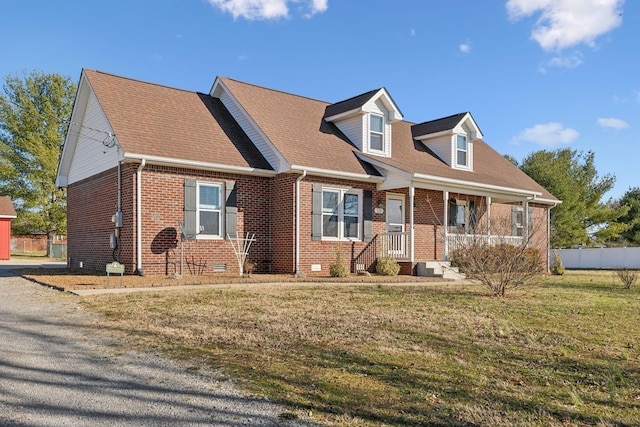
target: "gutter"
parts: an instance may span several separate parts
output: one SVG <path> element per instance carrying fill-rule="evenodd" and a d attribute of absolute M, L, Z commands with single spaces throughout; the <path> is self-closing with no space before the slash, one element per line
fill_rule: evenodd
<path fill-rule="evenodd" d="M 507 195 L 519 195 L 522 197 L 536 197 L 543 194 L 539 192 L 525 190 L 488 184 L 478 183 L 467 181 L 460 181 L 453 179 L 420 174 L 414 174 L 413 178 L 417 180 L 450 185 L 452 187 L 460 189 L 469 188 L 473 188 L 481 190 L 490 190 Z"/>
<path fill-rule="evenodd" d="M 303 169 L 301 174 L 296 180 L 296 199 L 295 222 L 295 277 L 299 277 L 301 273 L 300 270 L 300 183 L 307 175 L 307 170 Z"/>
<path fill-rule="evenodd" d="M 142 227 L 141 220 L 142 222 L 141 208 L 142 202 L 141 175 L 142 169 L 145 167 L 146 161 L 143 157 L 139 166 L 136 172 L 136 222 L 137 226 L 136 229 L 137 236 L 136 238 L 137 242 L 136 246 L 137 252 L 137 266 L 136 271 L 140 276 L 144 276 L 144 273 L 142 269 Z"/>
<path fill-rule="evenodd" d="M 296 173 L 306 172 L 315 176 L 343 179 L 348 179 L 357 181 L 382 183 L 385 179 L 384 177 L 372 175 L 349 172 L 343 172 L 297 165 L 290 165 L 289 171 Z"/>
<path fill-rule="evenodd" d="M 151 164 L 174 167 L 188 168 L 204 170 L 231 173 L 258 176 L 271 177 L 277 175 L 277 171 L 238 166 L 234 166 L 196 161 L 184 160 L 155 156 L 149 156 L 138 154 L 125 154 L 122 160 L 129 161 L 145 161 Z"/>

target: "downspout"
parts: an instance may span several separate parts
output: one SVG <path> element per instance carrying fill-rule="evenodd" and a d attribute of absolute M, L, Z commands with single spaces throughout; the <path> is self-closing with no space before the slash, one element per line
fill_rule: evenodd
<path fill-rule="evenodd" d="M 146 160 L 143 158 L 136 172 L 136 188 L 137 192 L 136 199 L 136 206 L 137 242 L 136 246 L 137 250 L 137 266 L 136 271 L 139 276 L 144 276 L 144 273 L 142 269 L 142 227 L 141 220 L 142 222 L 141 207 L 142 203 L 141 178 L 141 174 L 142 170 L 145 166 Z"/>
<path fill-rule="evenodd" d="M 300 272 L 300 208 L 300 182 L 306 177 L 307 173 L 306 169 L 302 169 L 302 173 L 296 180 L 296 198 L 295 227 L 295 276 L 299 278 Z"/>
<path fill-rule="evenodd" d="M 122 189 L 121 182 L 121 162 L 122 161 L 118 160 L 117 173 L 117 212 L 121 212 Z M 119 147 L 118 149 L 118 158 L 119 156 Z"/>
<path fill-rule="evenodd" d="M 118 160 L 117 171 L 117 209 L 114 234 L 115 238 L 115 247 L 113 251 L 113 256 L 115 261 L 120 262 L 121 245 L 120 234 L 120 228 L 122 224 L 122 194 L 121 171 L 121 162 L 122 161 Z M 118 154 L 119 152 L 119 146 L 118 148 Z"/>

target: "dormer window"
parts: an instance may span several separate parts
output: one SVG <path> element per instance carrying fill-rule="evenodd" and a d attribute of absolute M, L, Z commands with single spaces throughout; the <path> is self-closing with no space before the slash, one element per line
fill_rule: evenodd
<path fill-rule="evenodd" d="M 457 135 L 456 159 L 458 166 L 467 167 L 468 165 L 468 146 L 467 137 L 464 135 Z"/>
<path fill-rule="evenodd" d="M 383 117 L 379 115 L 371 114 L 369 124 L 370 124 L 369 135 L 369 148 L 374 151 L 384 151 L 384 121 Z"/>
<path fill-rule="evenodd" d="M 386 90 L 381 88 L 326 106 L 324 120 L 335 124 L 353 144 L 357 148 L 364 153 L 384 157 L 392 157 L 392 124 L 402 120 L 402 114 Z"/>
<path fill-rule="evenodd" d="M 474 161 L 474 141 L 482 139 L 482 134 L 469 112 L 454 115 L 414 125 L 410 128 L 414 139 L 421 142 L 443 161 L 453 169 L 468 171 L 473 171 Z"/>

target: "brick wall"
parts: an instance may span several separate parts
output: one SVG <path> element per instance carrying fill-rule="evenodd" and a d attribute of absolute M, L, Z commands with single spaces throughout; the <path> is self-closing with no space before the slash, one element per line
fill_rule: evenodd
<path fill-rule="evenodd" d="M 299 174 L 282 174 L 271 178 L 202 171 L 152 165 L 147 165 L 142 172 L 142 269 L 146 275 L 162 275 L 180 272 L 181 250 L 179 222 L 184 221 L 184 179 L 230 184 L 233 180 L 237 184 L 238 236 L 255 233 L 256 241 L 252 244 L 249 257 L 256 267 L 256 272 L 294 273 L 295 267 L 295 184 Z M 68 254 L 71 267 L 78 268 L 82 261 L 83 269 L 104 272 L 105 264 L 114 260 L 114 252 L 109 246 L 110 235 L 115 228 L 110 219 L 117 209 L 117 168 L 68 186 Z M 372 214 L 372 236 L 386 232 L 386 191 L 376 191 L 376 184 L 308 176 L 300 182 L 300 270 L 307 274 L 328 275 L 329 265 L 334 261 L 336 251 L 340 250 L 347 261 L 351 261 L 367 247 L 367 241 L 311 241 L 312 186 L 316 183 L 337 188 L 371 190 L 374 209 L 380 200 L 384 212 Z M 443 259 L 445 225 L 443 193 L 439 191 L 415 189 L 415 209 L 409 206 L 408 188 L 388 192 L 405 195 L 405 230 L 409 230 L 409 209 L 413 209 L 415 229 L 415 261 Z M 214 265 L 225 265 L 229 273 L 238 273 L 237 261 L 230 241 L 225 239 L 197 239 L 183 241 L 182 274 L 212 273 Z M 136 164 L 123 164 L 121 173 L 123 222 L 118 258 L 125 265 L 127 274 L 134 273 L 136 268 Z M 546 251 L 546 208 L 534 206 L 534 237 L 535 245 Z M 511 206 L 494 203 L 492 207 L 492 227 L 501 222 L 510 221 Z M 452 194 L 452 198 L 474 199 L 478 208 L 478 223 L 486 223 L 486 210 L 484 198 Z M 403 263 L 403 274 L 410 274 L 414 266 Z M 322 266 L 319 272 L 311 272 L 312 264 Z"/>
<path fill-rule="evenodd" d="M 231 241 L 224 239 L 206 239 L 198 238 L 181 242 L 179 222 L 184 222 L 184 180 L 188 178 L 206 182 L 230 184 L 235 181 L 237 188 L 237 232 L 239 237 L 252 236 L 255 232 L 255 242 L 250 246 L 249 259 L 256 264 L 256 272 L 263 272 L 269 269 L 270 251 L 269 222 L 270 216 L 269 201 L 270 179 L 266 178 L 213 172 L 198 172 L 177 168 L 149 165 L 142 172 L 142 247 L 143 259 L 142 266 L 145 274 L 170 274 L 180 271 L 181 258 L 183 274 L 213 273 L 214 266 L 226 265 L 226 271 L 230 273 L 239 273 L 238 263 Z"/>
<path fill-rule="evenodd" d="M 367 242 L 359 241 L 350 242 L 346 241 L 339 242 L 335 241 L 311 241 L 312 231 L 312 190 L 313 184 L 320 184 L 337 188 L 368 190 L 373 191 L 372 202 L 375 206 L 378 198 L 384 199 L 384 193 L 376 191 L 374 184 L 343 180 L 307 176 L 301 183 L 300 212 L 301 225 L 300 232 L 300 268 L 303 273 L 328 276 L 329 272 L 329 266 L 335 259 L 336 252 L 341 251 L 348 264 L 367 246 Z M 385 231 L 385 222 L 384 214 L 377 214 L 373 212 L 372 232 L 374 236 Z M 321 271 L 311 272 L 311 264 L 321 265 Z"/>
<path fill-rule="evenodd" d="M 114 261 L 114 251 L 110 246 L 110 235 L 115 230 L 111 218 L 117 210 L 117 168 L 114 168 L 71 185 L 67 188 L 67 201 L 68 209 L 67 216 L 68 244 L 67 248 L 68 264 L 70 268 L 91 271 L 105 271 L 105 264 Z M 133 272 L 133 256 L 131 244 L 127 243 L 120 251 L 120 260 L 126 265 L 128 273 Z M 127 194 L 131 192 L 131 181 L 132 167 L 124 165 L 122 169 L 123 183 L 123 196 Z M 125 217 L 121 231 L 121 240 L 125 242 L 130 240 L 133 224 L 130 217 Z M 131 197 L 128 201 L 130 209 Z M 126 202 L 123 197 L 123 207 Z"/>
<path fill-rule="evenodd" d="M 271 179 L 269 193 L 270 202 L 268 211 L 271 219 L 269 226 L 271 257 L 271 262 L 270 266 L 273 272 L 282 273 L 293 273 L 295 270 L 295 184 L 300 175 L 296 174 L 281 174 Z M 300 216 L 301 222 L 307 221 L 306 214 L 303 209 Z M 301 242 L 309 237 L 301 234 Z"/>

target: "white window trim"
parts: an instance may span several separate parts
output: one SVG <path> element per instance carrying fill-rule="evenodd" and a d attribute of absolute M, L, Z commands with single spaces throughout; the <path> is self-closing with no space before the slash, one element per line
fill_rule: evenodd
<path fill-rule="evenodd" d="M 512 230 L 515 229 L 516 233 L 511 235 L 514 237 L 526 237 L 525 232 L 525 224 L 527 229 L 527 234 L 530 235 L 533 231 L 533 209 L 530 207 L 527 208 L 532 211 L 530 215 L 529 212 L 525 213 L 525 209 L 522 207 L 515 207 L 515 211 L 521 213 L 521 222 L 513 221 L 512 217 Z M 520 232 L 520 234 L 517 233 Z"/>
<path fill-rule="evenodd" d="M 367 133 L 368 140 L 368 148 L 371 153 L 380 154 L 386 154 L 386 137 L 385 139 L 386 134 L 385 129 L 386 131 L 386 122 L 384 114 L 373 113 L 369 113 L 368 134 Z M 381 135 L 382 148 L 380 150 L 372 148 L 371 141 L 371 134 Z M 381 118 L 382 122 L 382 132 L 374 131 L 371 125 L 373 116 Z"/>
<path fill-rule="evenodd" d="M 324 192 L 336 192 L 339 194 L 338 205 L 338 237 L 326 236 L 324 234 L 324 221 L 325 213 L 322 211 L 321 238 L 324 241 L 362 241 L 363 229 L 363 191 L 361 190 L 332 187 L 326 187 L 322 186 L 322 196 L 324 200 Z M 357 229 L 358 233 L 358 237 L 344 237 L 344 196 L 348 194 L 358 195 L 358 225 Z"/>
<path fill-rule="evenodd" d="M 456 168 L 463 169 L 471 169 L 470 162 L 470 144 L 468 135 L 460 133 L 454 134 L 454 163 Z M 462 164 L 458 163 L 458 152 L 464 152 L 465 154 L 466 164 Z M 465 137 L 465 149 L 463 150 L 458 148 L 458 137 Z"/>
<path fill-rule="evenodd" d="M 220 235 L 199 234 L 196 235 L 196 239 L 209 240 L 220 240 L 224 239 L 225 199 L 224 185 L 218 182 L 202 181 L 198 181 L 196 184 L 196 230 L 200 230 L 200 212 L 203 211 L 219 212 L 219 227 Z M 220 205 L 219 210 L 207 209 L 201 209 L 200 202 L 200 186 L 217 187 L 219 192 L 219 199 Z"/>

